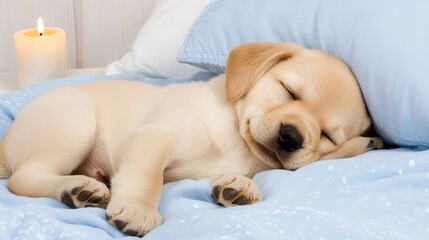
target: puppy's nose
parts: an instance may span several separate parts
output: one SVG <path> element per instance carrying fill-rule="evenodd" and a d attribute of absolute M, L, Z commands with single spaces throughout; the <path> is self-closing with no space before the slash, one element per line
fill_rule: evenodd
<path fill-rule="evenodd" d="M 288 152 L 293 152 L 299 149 L 303 144 L 303 138 L 302 136 L 294 126 L 290 125 L 281 125 L 279 133 L 278 143 L 281 149 L 282 149 Z"/>

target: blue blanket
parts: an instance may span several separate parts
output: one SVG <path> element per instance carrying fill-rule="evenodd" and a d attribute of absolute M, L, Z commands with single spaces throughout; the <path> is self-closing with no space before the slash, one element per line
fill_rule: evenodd
<path fill-rule="evenodd" d="M 207 180 L 185 180 L 164 185 L 159 210 L 163 216 L 163 224 L 145 236 L 145 239 L 327 239 L 429 239 L 429 150 L 422 150 L 401 148 L 396 149 L 372 151 L 353 158 L 315 162 L 296 171 L 276 170 L 261 172 L 253 178 L 262 190 L 263 200 L 253 205 L 224 208 L 216 205 L 210 197 L 211 187 Z M 120 238 L 125 236 L 105 221 L 104 209 L 94 208 L 70 209 L 58 201 L 46 198 L 30 198 L 14 195 L 7 190 L 7 180 L 0 180 L 0 239 L 107 239 Z M 135 75 L 116 76 L 92 75 L 84 75 L 46 83 L 0 96 L 0 138 L 4 135 L 8 127 L 21 107 L 39 94 L 51 88 L 79 82 L 98 81 L 118 78 L 162 84 L 171 83 L 165 80 L 151 79 Z M 173 80 L 180 83 L 188 80 Z"/>

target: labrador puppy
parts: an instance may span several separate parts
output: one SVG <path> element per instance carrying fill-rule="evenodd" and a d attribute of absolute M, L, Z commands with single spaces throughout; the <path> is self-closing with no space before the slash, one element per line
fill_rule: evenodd
<path fill-rule="evenodd" d="M 215 201 L 225 206 L 251 204 L 262 199 L 260 190 L 250 178 L 260 171 L 281 168 L 292 170 L 321 159 L 336 159 L 354 156 L 382 146 L 380 138 L 364 136 L 372 124 L 357 82 L 347 65 L 334 57 L 317 50 L 305 49 L 295 44 L 279 43 L 248 43 L 237 47 L 229 54 L 225 73 L 205 82 L 195 82 L 187 84 L 175 84 L 164 87 L 129 81 L 108 81 L 80 84 L 55 89 L 45 93 L 24 107 L 17 117 L 0 145 L 0 177 L 10 177 L 8 187 L 15 194 L 32 197 L 51 197 L 59 200 L 71 208 L 91 206 L 106 208 L 106 219 L 128 235 L 141 236 L 161 224 L 161 217 L 157 210 L 163 183 L 187 178 L 192 179 L 210 178 L 213 186 L 212 195 Z"/>

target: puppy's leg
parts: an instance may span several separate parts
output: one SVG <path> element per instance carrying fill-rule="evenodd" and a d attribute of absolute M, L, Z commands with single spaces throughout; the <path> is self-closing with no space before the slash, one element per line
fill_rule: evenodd
<path fill-rule="evenodd" d="M 28 105 L 17 117 L 2 144 L 4 156 L 12 175 L 8 183 L 9 189 L 16 194 L 32 197 L 49 197 L 61 200 L 70 207 L 97 206 L 104 204 L 109 196 L 109 191 L 105 185 L 93 179 L 83 176 L 67 176 L 82 162 L 94 143 L 96 131 L 96 120 L 94 116 L 94 110 L 91 106 L 91 102 L 86 100 L 83 95 L 70 93 L 59 95 L 54 93 L 36 100 Z"/>
<path fill-rule="evenodd" d="M 379 149 L 383 148 L 384 145 L 382 139 L 379 137 L 355 137 L 340 146 L 336 151 L 326 155 L 321 158 L 322 160 L 325 159 L 331 159 L 344 158 L 356 156 L 371 150 L 375 149 Z"/>
<path fill-rule="evenodd" d="M 170 156 L 173 145 L 171 138 L 163 134 L 159 128 L 151 128 L 151 130 L 140 131 L 133 136 L 126 152 L 119 163 L 119 170 L 114 176 L 112 180 L 111 194 L 111 199 L 106 211 L 106 218 L 120 230 L 130 235 L 137 236 L 143 236 L 157 226 L 161 224 L 161 217 L 157 210 L 163 183 L 163 172 Z"/>
<path fill-rule="evenodd" d="M 81 175 L 70 176 L 67 168 L 71 165 L 65 167 L 56 163 L 64 161 L 80 163 L 74 159 L 67 159 L 67 157 L 50 154 L 27 160 L 14 172 L 9 181 L 9 189 L 16 194 L 31 197 L 48 197 L 60 200 L 70 208 L 83 207 L 106 207 L 110 195 L 109 190 L 104 184 L 92 178 Z"/>
<path fill-rule="evenodd" d="M 236 205 L 243 205 L 252 204 L 262 199 L 262 195 L 260 189 L 253 180 L 247 177 L 237 174 L 224 174 L 212 180 L 212 196 L 216 202 L 226 207 Z"/>

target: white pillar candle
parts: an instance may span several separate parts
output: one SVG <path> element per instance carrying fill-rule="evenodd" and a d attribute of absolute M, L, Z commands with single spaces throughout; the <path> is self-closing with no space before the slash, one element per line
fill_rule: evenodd
<path fill-rule="evenodd" d="M 44 28 L 41 19 L 39 18 L 38 28 L 27 29 L 18 32 L 14 34 L 15 41 L 18 87 L 24 87 L 43 81 L 63 77 L 65 74 L 67 62 L 66 49 L 66 35 L 64 30 L 60 28 L 50 27 Z"/>

